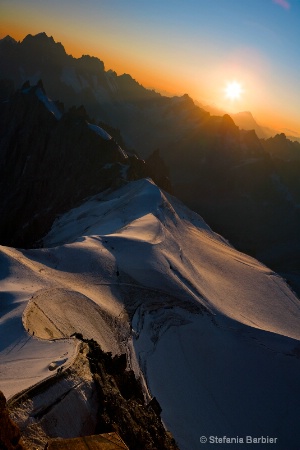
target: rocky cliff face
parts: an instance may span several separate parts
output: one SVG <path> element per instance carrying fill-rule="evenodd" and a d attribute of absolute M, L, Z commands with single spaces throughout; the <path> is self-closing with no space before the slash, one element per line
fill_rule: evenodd
<path fill-rule="evenodd" d="M 34 245 L 48 230 L 56 216 L 78 204 L 86 197 L 116 186 L 125 181 L 153 175 L 155 180 L 155 170 L 147 166 L 144 161 L 122 149 L 116 141 L 102 128 L 91 124 L 84 107 L 74 107 L 63 114 L 63 105 L 51 101 L 47 96 L 41 83 L 34 87 L 26 84 L 6 101 L 0 104 L 0 234 L 1 244 L 25 247 Z M 160 173 L 160 180 L 163 186 L 164 180 Z"/>
<path fill-rule="evenodd" d="M 125 354 L 112 356 L 112 354 L 103 352 L 95 340 L 83 339 L 82 335 L 75 334 L 82 341 L 79 354 L 72 366 L 62 371 L 58 370 L 56 375 L 36 385 L 10 400 L 9 405 L 11 415 L 19 425 L 22 432 L 22 437 L 28 448 L 43 450 L 50 439 L 58 438 L 69 439 L 81 436 L 86 436 L 105 433 L 116 432 L 131 450 L 179 450 L 170 432 L 165 429 L 160 418 L 161 409 L 155 397 L 147 401 L 142 385 L 132 370 L 128 370 Z M 0 418 L 5 420 L 0 422 L 0 444 L 11 439 L 15 442 L 16 447 L 4 447 L 5 450 L 26 450 L 21 446 L 16 446 L 20 435 L 20 430 L 9 420 L 7 412 L 2 416 L 0 408 Z M 6 426 L 1 427 L 2 423 Z"/>
<path fill-rule="evenodd" d="M 128 156 L 120 151 L 117 143 L 113 140 L 105 140 L 87 126 L 88 117 L 83 108 L 74 108 L 65 114 L 58 120 L 46 107 L 36 94 L 46 95 L 40 86 L 33 88 L 28 87 L 18 92 L 7 102 L 2 104 L 0 110 L 0 180 L 1 190 L 0 199 L 1 217 L 0 232 L 2 244 L 21 246 L 31 244 L 41 237 L 52 222 L 55 216 L 87 196 L 112 186 L 128 165 Z"/>
<path fill-rule="evenodd" d="M 111 358 L 110 354 L 104 353 L 96 342 L 92 340 L 88 342 L 90 351 L 88 355 L 99 397 L 99 406 L 97 418 L 97 426 L 96 430 L 100 433 L 114 431 L 118 433 L 131 450 L 139 450 L 143 448 L 150 450 L 178 450 L 176 443 L 169 433 L 167 433 L 161 422 L 160 415 L 161 410 L 158 402 L 154 399 L 145 406 L 145 402 L 142 387 L 135 377 L 134 372 L 130 370 L 126 370 L 126 356 L 125 354 Z"/>

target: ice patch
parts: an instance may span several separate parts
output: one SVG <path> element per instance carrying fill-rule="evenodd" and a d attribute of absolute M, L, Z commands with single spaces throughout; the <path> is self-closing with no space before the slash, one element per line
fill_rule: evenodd
<path fill-rule="evenodd" d="M 102 139 L 107 140 L 107 141 L 112 139 L 112 138 L 105 130 L 98 126 L 93 124 L 88 123 L 88 127 L 102 138 Z"/>
<path fill-rule="evenodd" d="M 57 120 L 60 120 L 62 116 L 62 114 L 57 107 L 54 102 L 45 95 L 41 88 L 37 88 L 35 93 L 39 100 L 43 102 L 47 109 L 54 115 Z"/>
<path fill-rule="evenodd" d="M 124 150 L 119 146 L 118 145 L 118 149 L 121 154 L 125 159 L 129 157 L 128 156 Z"/>
<path fill-rule="evenodd" d="M 59 367 L 61 367 L 66 361 L 67 363 L 68 358 L 62 358 L 51 362 L 49 365 L 48 369 L 51 371 L 52 371 L 58 368 Z"/>

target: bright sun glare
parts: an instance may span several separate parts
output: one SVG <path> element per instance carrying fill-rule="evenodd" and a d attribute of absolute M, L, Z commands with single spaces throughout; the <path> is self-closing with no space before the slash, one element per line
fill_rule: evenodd
<path fill-rule="evenodd" d="M 225 89 L 225 91 L 226 97 L 230 99 L 231 100 L 238 100 L 240 97 L 243 91 L 241 86 L 239 82 L 234 81 L 229 83 L 228 83 Z"/>

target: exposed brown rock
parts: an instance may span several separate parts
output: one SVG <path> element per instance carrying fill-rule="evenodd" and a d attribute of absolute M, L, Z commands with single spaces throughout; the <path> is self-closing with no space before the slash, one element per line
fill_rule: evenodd
<path fill-rule="evenodd" d="M 107 433 L 100 435 L 96 435 L 83 437 L 70 439 L 56 439 L 50 440 L 44 449 L 51 450 L 87 450 L 85 449 L 94 450 L 119 450 L 121 449 L 128 450 L 128 448 L 117 433 Z"/>
<path fill-rule="evenodd" d="M 126 359 L 125 355 L 116 356 L 112 358 L 111 354 L 103 352 L 98 344 L 92 340 L 88 340 L 90 351 L 88 355 L 90 361 L 90 365 L 98 391 L 99 401 L 99 405 L 97 421 L 97 433 L 104 433 L 114 431 L 118 433 L 131 450 L 139 450 L 143 449 L 152 450 L 179 450 L 173 438 L 165 429 L 160 418 L 161 409 L 157 400 L 152 400 L 147 406 L 145 403 L 143 392 L 140 382 L 136 379 L 133 371 L 126 369 Z"/>
<path fill-rule="evenodd" d="M 0 390 L 0 450 L 25 450 L 25 448 L 20 441 L 20 431 L 19 429 L 10 418 L 6 406 L 6 398 Z"/>

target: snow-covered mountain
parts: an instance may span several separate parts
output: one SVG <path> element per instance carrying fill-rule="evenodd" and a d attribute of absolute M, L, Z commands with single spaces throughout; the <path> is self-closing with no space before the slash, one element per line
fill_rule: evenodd
<path fill-rule="evenodd" d="M 13 417 L 23 429 L 29 429 L 40 449 L 47 430 L 55 435 L 63 429 L 61 416 L 69 436 L 80 432 L 80 423 L 88 417 L 91 429 L 96 408 L 93 394 L 93 383 L 82 356 L 75 358 L 78 350 L 77 341 L 69 337 L 75 332 L 97 340 L 103 349 L 114 354 L 126 352 L 129 365 L 143 381 L 145 394 L 155 396 L 162 407 L 162 419 L 175 438 L 181 450 L 192 450 L 211 447 L 200 443 L 200 436 L 237 437 L 245 440 L 247 436 L 276 438 L 278 444 L 258 444 L 256 448 L 280 448 L 295 450 L 299 448 L 300 436 L 298 421 L 300 410 L 299 362 L 300 342 L 300 302 L 280 277 L 256 260 L 237 251 L 218 235 L 198 216 L 173 197 L 160 190 L 149 178 L 129 183 L 115 191 L 102 192 L 58 218 L 44 240 L 45 248 L 30 250 L 1 247 L 0 388 L 10 397 L 53 374 L 51 369 L 76 363 L 77 377 L 50 387 L 42 394 L 38 392 L 33 400 L 27 397 L 12 408 Z M 56 406 L 47 412 L 45 406 L 50 400 Z M 45 410 L 42 419 L 38 413 L 41 409 Z"/>
<path fill-rule="evenodd" d="M 111 70 L 107 71 L 102 60 L 86 55 L 76 59 L 66 53 L 63 45 L 44 33 L 35 36 L 29 35 L 20 43 L 8 38 L 0 40 L 0 100 L 8 101 L 10 93 L 14 91 L 13 85 L 19 89 L 27 79 L 34 85 L 41 78 L 50 99 L 63 101 L 67 109 L 75 104 L 77 109 L 83 104 L 93 123 L 105 123 L 115 129 L 113 133 L 105 127 L 125 151 L 134 149 L 143 159 L 160 149 L 160 157 L 151 174 L 145 172 L 142 176 L 154 178 L 160 167 L 167 167 L 174 194 L 194 210 L 201 214 L 216 231 L 225 236 L 239 249 L 256 257 L 286 277 L 295 289 L 300 292 L 299 240 L 300 214 L 300 180 L 299 151 L 299 143 L 278 137 L 260 141 L 253 129 L 260 131 L 253 117 L 247 113 L 240 116 L 242 127 L 253 128 L 249 131 L 238 128 L 228 115 L 212 116 L 202 108 L 197 106 L 188 95 L 177 97 L 165 97 L 152 90 L 146 89 L 128 74 L 118 75 Z M 24 223 L 31 222 L 35 214 L 30 210 L 30 217 Z M 269 136 L 269 130 L 262 129 L 264 134 Z M 19 240 L 12 244 L 24 246 Z M 5 230 L 10 230 L 10 221 Z M 29 190 L 28 197 L 34 198 Z M 162 185 L 156 178 L 155 183 Z M 6 141 L 7 128 L 4 132 Z M 6 244 L 11 245 L 7 239 Z"/>

